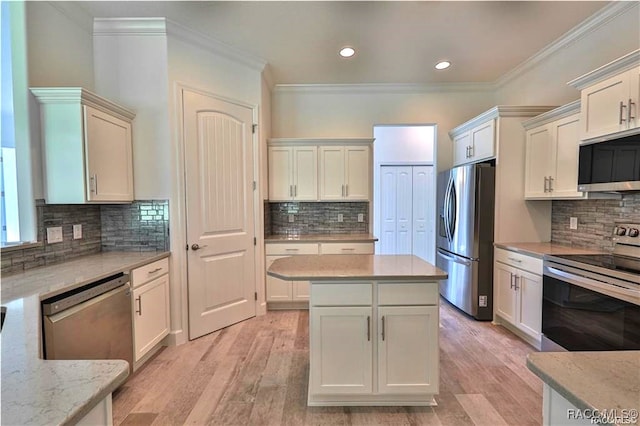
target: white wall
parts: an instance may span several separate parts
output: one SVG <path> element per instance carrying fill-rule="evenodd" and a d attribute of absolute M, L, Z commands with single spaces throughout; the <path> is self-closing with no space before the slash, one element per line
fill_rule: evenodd
<path fill-rule="evenodd" d="M 430 123 L 438 125 L 436 154 L 438 168 L 442 170 L 450 167 L 452 162 L 452 148 L 447 132 L 451 129 L 493 106 L 495 102 L 491 92 L 481 90 L 477 91 L 428 91 L 419 88 L 413 94 L 399 86 L 394 93 L 391 88 L 364 90 L 356 86 L 332 90 L 321 88 L 316 89 L 303 87 L 298 89 L 276 87 L 273 96 L 272 106 L 273 110 L 272 131 L 274 137 L 356 137 L 369 138 L 373 136 L 373 126 L 383 124 L 405 124 Z"/>
<path fill-rule="evenodd" d="M 640 47 L 640 2 L 621 2 L 630 7 L 623 14 L 612 19 L 547 57 L 517 77 L 510 80 L 496 91 L 497 104 L 504 105 L 514 104 L 531 105 L 562 105 L 580 98 L 579 91 L 567 85 L 567 82 L 574 79 L 622 56 Z"/>

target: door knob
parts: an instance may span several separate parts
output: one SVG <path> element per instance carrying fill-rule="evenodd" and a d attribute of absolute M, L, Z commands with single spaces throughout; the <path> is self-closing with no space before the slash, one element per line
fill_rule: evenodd
<path fill-rule="evenodd" d="M 199 250 L 199 249 L 207 247 L 207 245 L 200 246 L 199 244 L 192 244 L 191 247 L 192 250 L 195 251 Z"/>

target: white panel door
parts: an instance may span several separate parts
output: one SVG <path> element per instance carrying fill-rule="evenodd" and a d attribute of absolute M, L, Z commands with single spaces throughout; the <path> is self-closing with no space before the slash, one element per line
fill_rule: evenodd
<path fill-rule="evenodd" d="M 187 239 L 189 246 L 188 263 L 189 333 L 190 340 L 256 315 L 254 295 L 256 291 L 254 231 L 254 209 L 253 186 L 254 155 L 252 131 L 252 109 L 211 96 L 183 90 L 183 111 L 186 177 Z"/>
<path fill-rule="evenodd" d="M 134 334 L 134 361 L 141 359 L 144 355 L 164 338 L 169 332 L 169 275 L 166 274 L 148 283 L 133 290 Z"/>
<path fill-rule="evenodd" d="M 295 200 L 308 201 L 316 201 L 318 192 L 317 167 L 317 147 L 293 147 L 293 197 Z"/>
<path fill-rule="evenodd" d="M 345 166 L 345 198 L 352 200 L 369 200 L 370 196 L 370 146 L 344 146 Z"/>
<path fill-rule="evenodd" d="M 578 164 L 580 121 L 580 114 L 578 113 L 560 120 L 554 124 L 553 128 L 554 134 L 556 153 L 555 158 L 555 178 L 552 184 L 552 197 L 582 197 L 583 193 L 577 191 Z"/>
<path fill-rule="evenodd" d="M 292 178 L 293 174 L 293 167 L 292 148 L 288 147 L 269 147 L 268 152 L 269 200 L 291 200 L 293 197 Z"/>
<path fill-rule="evenodd" d="M 434 394 L 438 392 L 439 375 L 438 306 L 417 306 L 389 307 L 378 307 L 378 393 L 400 393 L 404 394 L 423 393 L 429 393 Z"/>
<path fill-rule="evenodd" d="M 412 254 L 412 235 L 413 191 L 413 172 L 411 166 L 397 167 L 396 211 L 397 223 L 396 254 Z"/>
<path fill-rule="evenodd" d="M 382 166 L 380 170 L 380 194 L 381 200 L 380 205 L 381 209 L 380 216 L 380 227 L 381 233 L 378 244 L 379 250 L 379 254 L 396 254 L 397 219 L 396 210 L 397 186 L 397 167 L 391 166 Z"/>
<path fill-rule="evenodd" d="M 321 146 L 320 151 L 320 200 L 342 200 L 344 197 L 344 186 L 345 178 L 344 151 L 343 147 L 337 146 Z"/>
<path fill-rule="evenodd" d="M 435 263 L 434 255 L 435 243 L 433 232 L 433 166 L 413 166 L 413 218 L 412 254 L 420 257 L 428 262 Z"/>
<path fill-rule="evenodd" d="M 310 314 L 310 382 L 310 387 L 309 391 L 313 394 L 328 394 L 371 393 L 373 388 L 373 376 L 372 315 L 372 307 L 312 307 Z"/>
<path fill-rule="evenodd" d="M 131 124 L 89 106 L 84 106 L 85 122 L 85 145 L 87 162 L 86 171 L 87 193 L 87 201 L 133 201 L 132 141 L 131 137 L 132 133 Z"/>
<path fill-rule="evenodd" d="M 545 198 L 550 196 L 548 189 L 549 182 L 548 178 L 553 175 L 555 171 L 552 166 L 552 153 L 553 149 L 552 134 L 551 130 L 549 126 L 545 126 L 530 130 L 526 134 L 526 153 L 525 176 L 525 197 L 534 198 Z"/>
<path fill-rule="evenodd" d="M 471 156 L 473 161 L 477 161 L 482 159 L 494 157 L 495 153 L 494 144 L 495 146 L 495 120 L 492 119 L 485 123 L 472 129 L 471 132 Z"/>

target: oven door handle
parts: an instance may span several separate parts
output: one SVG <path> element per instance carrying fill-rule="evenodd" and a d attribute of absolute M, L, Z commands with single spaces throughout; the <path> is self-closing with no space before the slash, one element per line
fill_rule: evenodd
<path fill-rule="evenodd" d="M 568 272 L 549 266 L 544 266 L 544 275 L 559 279 L 566 279 L 570 283 L 611 297 L 618 298 L 640 305 L 640 290 L 635 290 L 623 287 L 612 283 L 608 283 L 592 278 Z"/>

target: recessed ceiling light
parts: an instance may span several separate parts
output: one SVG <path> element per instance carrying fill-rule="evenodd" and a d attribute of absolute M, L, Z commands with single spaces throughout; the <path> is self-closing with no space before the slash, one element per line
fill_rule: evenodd
<path fill-rule="evenodd" d="M 438 63 L 435 66 L 436 69 L 441 70 L 448 68 L 451 64 L 450 62 L 446 61 L 442 61 Z"/>
<path fill-rule="evenodd" d="M 339 51 L 339 55 L 342 57 L 347 58 L 351 57 L 355 54 L 355 50 L 351 47 L 344 47 Z"/>

